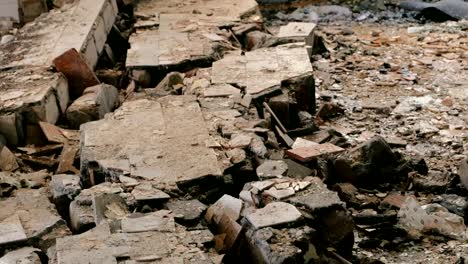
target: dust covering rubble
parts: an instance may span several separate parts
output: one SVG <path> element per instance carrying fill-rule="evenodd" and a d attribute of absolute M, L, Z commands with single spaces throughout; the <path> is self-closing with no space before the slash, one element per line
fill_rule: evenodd
<path fill-rule="evenodd" d="M 467 262 L 468 176 L 468 11 L 465 0 L 419 1 L 380 0 L 376 1 L 203 0 L 92 0 L 12 0 L 0 5 L 0 263 L 112 264 L 149 263 L 461 263 Z"/>

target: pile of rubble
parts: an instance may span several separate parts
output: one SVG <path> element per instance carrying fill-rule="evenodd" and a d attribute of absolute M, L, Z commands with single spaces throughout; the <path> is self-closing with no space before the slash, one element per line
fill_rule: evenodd
<path fill-rule="evenodd" d="M 12 33 L 0 46 L 0 263 L 239 263 L 366 263 L 397 262 L 428 247 L 450 248 L 457 256 L 441 258 L 439 250 L 429 255 L 439 261 L 463 260 L 463 249 L 453 249 L 466 241 L 468 170 L 467 81 L 466 22 L 427 25 L 389 24 L 387 32 L 358 15 L 356 24 L 338 22 L 344 15 L 349 22 L 356 14 L 342 6 L 309 6 L 279 12 L 269 3 L 259 6 L 255 0 L 187 1 L 76 0 L 63 3 Z"/>

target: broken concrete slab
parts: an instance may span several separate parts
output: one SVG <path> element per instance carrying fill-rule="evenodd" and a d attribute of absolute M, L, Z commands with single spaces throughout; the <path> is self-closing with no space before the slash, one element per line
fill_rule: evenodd
<path fill-rule="evenodd" d="M 149 214 L 132 216 L 122 219 L 121 224 L 121 228 L 123 232 L 128 233 L 137 233 L 150 231 L 171 232 L 176 232 L 175 223 L 173 214 L 168 210 L 160 210 Z"/>
<path fill-rule="evenodd" d="M 245 55 L 241 55 L 237 53 L 230 54 L 226 54 L 224 58 L 213 63 L 211 81 L 214 84 L 235 84 L 241 87 L 245 87 L 246 93 L 257 97 L 280 89 L 282 82 L 302 76 L 312 76 L 312 67 L 310 63 L 305 45 L 302 43 L 293 43 L 270 48 L 260 49 L 245 53 Z M 307 87 L 311 90 L 315 87 Z"/>
<path fill-rule="evenodd" d="M 0 223 L 1 230 L 0 237 L 0 245 L 15 243 L 18 242 L 27 240 L 27 236 L 25 231 L 21 223 L 21 221 L 18 215 L 15 214 L 11 216 L 4 219 Z"/>
<path fill-rule="evenodd" d="M 123 190 L 119 184 L 113 184 L 106 182 L 92 187 L 87 189 L 83 189 L 80 193 L 70 204 L 69 210 L 70 228 L 74 233 L 78 233 L 86 231 L 95 226 L 95 215 L 93 206 L 94 198 L 92 198 L 104 194 L 119 194 L 123 192 Z"/>
<path fill-rule="evenodd" d="M 274 202 L 267 204 L 264 208 L 258 209 L 252 213 L 246 216 L 247 221 L 252 225 L 254 229 L 259 229 L 265 227 L 275 226 L 285 224 L 293 223 L 299 221 L 302 217 L 302 215 L 298 209 L 294 206 L 290 204 L 282 202 Z"/>
<path fill-rule="evenodd" d="M 228 41 L 220 32 L 219 27 L 230 21 L 222 17 L 210 17 L 194 14 L 187 15 L 178 13 L 171 14 L 159 14 L 160 24 L 158 28 L 145 30 L 140 30 L 130 36 L 129 42 L 131 47 L 128 51 L 126 63 L 127 68 L 150 68 L 173 67 L 183 65 L 189 63 L 193 65 L 200 64 L 206 64 L 221 56 L 225 48 L 221 45 L 217 45 L 217 41 L 227 45 Z"/>
<path fill-rule="evenodd" d="M 93 199 L 92 205 L 94 214 L 94 222 L 98 225 L 103 221 L 107 221 L 118 220 L 123 218 L 129 214 L 128 206 L 124 198 L 122 198 L 119 194 L 113 193 L 104 193 L 102 194 L 94 195 L 92 199 Z"/>
<path fill-rule="evenodd" d="M 458 174 L 461 182 L 466 189 L 468 189 L 468 157 L 467 157 L 460 161 L 459 169 L 458 170 Z"/>
<path fill-rule="evenodd" d="M 167 208 L 174 213 L 174 216 L 177 221 L 179 219 L 185 222 L 189 222 L 194 221 L 200 219 L 202 215 L 208 207 L 206 205 L 195 199 L 193 200 L 180 200 L 170 201 L 166 203 Z"/>
<path fill-rule="evenodd" d="M 330 143 L 322 143 L 324 144 L 311 145 L 307 147 L 295 148 L 286 151 L 286 155 L 287 155 L 292 158 L 296 159 L 302 162 L 307 162 L 322 156 L 329 154 L 335 154 L 344 151 L 344 149 L 334 145 Z"/>
<path fill-rule="evenodd" d="M 182 0 L 172 0 L 168 2 L 150 1 L 142 1 L 136 5 L 135 12 L 137 15 L 145 17 L 157 17 L 158 14 L 176 13 L 189 15 L 198 14 L 206 16 L 214 16 L 225 17 L 232 21 L 237 21 L 249 18 L 250 16 L 259 14 L 258 5 L 255 0 L 243 0 L 235 2 L 227 0 L 215 1 L 217 0 L 205 0 L 201 1 L 197 0 L 190 3 Z"/>
<path fill-rule="evenodd" d="M 16 157 L 12 151 L 6 146 L 5 146 L 0 143 L 0 171 L 13 171 L 19 168 L 19 166 L 17 162 Z"/>
<path fill-rule="evenodd" d="M 40 250 L 35 248 L 30 247 L 26 247 L 20 249 L 14 250 L 7 253 L 2 257 L 0 259 L 0 263 L 5 264 L 11 264 L 15 263 L 22 264 L 40 264 L 42 263 L 40 258 L 39 257 L 38 253 L 40 253 Z"/>
<path fill-rule="evenodd" d="M 188 96 L 168 96 L 155 101 L 142 99 L 125 103 L 111 115 L 102 120 L 87 123 L 81 126 L 81 169 L 84 181 L 90 184 L 90 171 L 94 171 L 96 178 L 99 174 L 103 181 L 105 176 L 121 175 L 123 171 L 129 172 L 132 177 L 150 180 L 159 184 L 167 184 L 171 185 L 185 183 L 206 177 L 220 176 L 222 173 L 213 150 L 205 146 L 205 142 L 209 139 L 208 131 L 199 106 L 194 97 Z M 134 131 L 138 131 L 138 137 L 133 136 Z"/>
<path fill-rule="evenodd" d="M 107 263 L 117 263 L 117 258 L 123 258 L 127 260 L 131 263 L 144 261 L 149 262 L 174 263 L 212 263 L 207 255 L 204 245 L 213 241 L 213 235 L 207 230 L 185 231 L 183 228 L 177 227 L 175 232 L 161 232 L 153 231 L 149 232 L 129 233 L 122 232 L 116 233 L 112 233 L 108 224 L 103 224 L 83 234 L 62 238 L 57 240 L 56 252 L 57 264 L 64 264 Z"/>
<path fill-rule="evenodd" d="M 169 200 L 170 196 L 164 192 L 154 187 L 151 183 L 145 182 L 146 183 L 141 183 L 134 188 L 131 193 L 135 199 L 139 202 L 156 201 L 164 201 Z"/>
<path fill-rule="evenodd" d="M 53 124 L 58 120 L 59 116 L 66 108 L 69 101 L 67 81 L 63 75 L 59 73 L 52 73 L 43 68 L 19 68 L 1 71 L 0 76 L 1 83 L 0 88 L 0 133 L 4 135 L 9 145 L 15 145 L 22 144 L 27 135 L 33 136 L 35 131 L 33 126 L 37 127 L 38 121 L 45 121 Z"/>
<path fill-rule="evenodd" d="M 80 125 L 84 123 L 104 118 L 105 114 L 112 112 L 119 102 L 118 91 L 114 86 L 105 84 L 99 84 L 99 85 L 88 87 L 83 91 L 83 95 L 76 99 L 67 109 L 66 114 L 67 119 L 73 128 L 79 128 Z"/>
<path fill-rule="evenodd" d="M 5 239 L 5 236 L 2 242 L 7 246 L 20 240 L 26 240 L 33 245 L 41 249 L 46 249 L 54 243 L 56 238 L 68 235 L 70 232 L 65 222 L 58 214 L 54 207 L 50 202 L 44 190 L 35 190 L 21 189 L 15 192 L 15 196 L 4 200 L 0 201 L 0 206 L 2 209 L 0 212 L 0 225 L 6 225 L 5 228 L 1 228 L 2 231 L 7 230 L 8 225 L 15 234 L 13 238 Z M 5 234 L 8 238 L 11 232 Z"/>
<path fill-rule="evenodd" d="M 336 192 L 330 191 L 320 178 L 314 177 L 305 178 L 311 183 L 304 191 L 296 193 L 296 195 L 286 200 L 307 212 L 312 220 L 311 227 L 321 227 L 317 229 L 321 242 L 326 245 L 330 245 L 337 249 L 340 254 L 347 256 L 351 254 L 354 242 L 354 223 L 351 214 L 346 210 L 345 205 L 339 198 Z"/>
<path fill-rule="evenodd" d="M 10 42 L 0 52 L 0 64 L 5 67 L 18 66 L 40 66 L 47 67 L 52 65 L 52 61 L 69 49 L 73 48 L 82 54 L 91 68 L 94 68 L 97 63 L 98 58 L 102 51 L 108 35 L 112 27 L 118 12 L 117 5 L 115 0 L 85 0 L 83 1 L 77 1 L 75 4 L 64 9 L 56 9 L 28 24 L 20 30 L 17 35 L 17 41 Z M 23 40 L 33 40 L 33 46 L 27 41 L 20 41 Z"/>
<path fill-rule="evenodd" d="M 59 175 L 53 175 L 50 184 L 50 188 L 52 193 L 52 197 L 53 201 L 57 208 L 58 212 L 63 215 L 67 215 L 69 207 L 71 201 L 73 201 L 76 196 L 78 196 L 81 191 L 80 181 L 80 177 L 76 175 L 59 174 Z"/>

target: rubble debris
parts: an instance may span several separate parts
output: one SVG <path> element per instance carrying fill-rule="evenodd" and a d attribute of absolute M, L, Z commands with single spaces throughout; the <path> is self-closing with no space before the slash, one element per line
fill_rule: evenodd
<path fill-rule="evenodd" d="M 151 183 L 141 183 L 134 187 L 134 188 L 131 193 L 138 202 L 157 201 L 162 201 L 166 200 L 170 198 L 170 196 L 162 191 L 157 189 L 153 187 Z"/>
<path fill-rule="evenodd" d="M 62 10 L 54 10 L 28 24 L 19 31 L 17 37 L 21 38 L 34 40 L 34 45 L 25 48 L 21 45 L 14 42 L 9 43 L 7 48 L 1 50 L 2 65 L 6 66 L 36 66 L 47 67 L 51 65 L 54 59 L 70 49 L 73 48 L 82 54 L 90 67 L 94 68 L 103 49 L 108 34 L 115 20 L 118 11 L 115 0 L 107 0 L 91 1 L 80 1 L 66 9 Z"/>
<path fill-rule="evenodd" d="M 73 102 L 66 110 L 66 117 L 72 128 L 78 128 L 81 124 L 92 121 L 102 119 L 108 113 L 114 110 L 114 108 L 118 106 L 119 101 L 118 94 L 118 90 L 114 86 L 105 84 L 101 84 L 89 87 L 84 90 L 82 95 Z"/>
<path fill-rule="evenodd" d="M 302 215 L 297 208 L 290 204 L 282 202 L 274 202 L 267 204 L 263 209 L 258 209 L 254 212 L 246 216 L 246 218 L 251 225 L 256 229 L 259 229 L 264 227 L 268 227 L 285 224 L 292 223 L 299 221 L 302 217 Z"/>
<path fill-rule="evenodd" d="M 392 150 L 386 141 L 381 136 L 376 136 L 371 139 L 357 146 L 338 156 L 336 160 L 333 161 L 333 172 L 339 181 L 340 180 L 348 181 L 354 184 L 365 184 L 369 185 L 377 183 L 390 182 L 394 180 L 396 175 L 392 172 L 397 161 L 397 160 Z"/>
<path fill-rule="evenodd" d="M 56 257 L 58 264 L 73 263 L 113 263 L 122 258 L 137 262 L 160 261 L 168 263 L 189 262 L 194 263 L 212 263 L 204 246 L 213 241 L 213 235 L 207 230 L 201 230 L 187 231 L 182 228 L 176 227 L 175 232 L 161 232 L 155 231 L 131 233 L 123 232 L 111 233 L 110 225 L 104 223 L 83 234 L 61 238 L 57 240 L 56 255 L 50 257 Z"/>
<path fill-rule="evenodd" d="M 7 146 L 0 142 L 0 171 L 13 171 L 19 168 L 19 166 L 17 162 L 16 157 L 13 152 L 10 151 Z"/>
<path fill-rule="evenodd" d="M 457 0 L 445 0 L 439 1 L 435 3 L 428 3 L 412 0 L 414 1 L 404 1 L 400 3 L 400 7 L 404 9 L 420 12 L 421 16 L 434 21 L 441 22 L 449 20 L 459 20 L 468 18 L 468 5 L 465 1 Z"/>
<path fill-rule="evenodd" d="M 122 231 L 126 233 L 137 233 L 150 231 L 171 232 L 175 232 L 175 225 L 174 218 L 170 211 L 166 210 L 160 210 L 158 211 L 141 216 L 130 217 L 122 219 L 121 226 Z"/>
<path fill-rule="evenodd" d="M 4 200 L 0 201 L 0 205 L 2 209 L 0 213 L 0 230 L 7 232 L 0 235 L 3 246 L 11 246 L 12 244 L 23 240 L 44 251 L 54 243 L 56 238 L 65 236 L 71 234 L 65 222 L 57 213 L 54 207 L 50 202 L 47 197 L 44 190 L 36 190 L 20 189 L 15 192 L 15 196 Z"/>
<path fill-rule="evenodd" d="M 7 253 L 2 257 L 0 259 L 0 263 L 4 263 L 6 264 L 13 263 L 36 264 L 40 264 L 42 263 L 40 258 L 38 254 L 40 250 L 35 248 L 29 247 L 25 247 L 23 248 L 11 251 Z"/>
<path fill-rule="evenodd" d="M 53 201 L 56 206 L 58 212 L 62 215 L 68 215 L 68 211 L 71 201 L 73 201 L 76 196 L 78 196 L 81 191 L 80 181 L 80 177 L 75 175 L 60 174 L 52 176 L 52 181 L 51 179 L 50 185 Z"/>
<path fill-rule="evenodd" d="M 428 205 L 421 207 L 417 201 L 413 197 L 408 197 L 398 213 L 399 221 L 404 227 L 408 229 L 408 232 L 412 232 L 413 237 L 419 235 L 413 232 L 426 232 L 432 231 L 454 239 L 465 240 L 466 238 L 466 227 L 463 218 L 454 214 L 448 212 L 448 210 L 439 205 L 437 211 L 433 212 L 429 210 L 430 205 Z"/>
<path fill-rule="evenodd" d="M 96 226 L 95 218 L 95 214 L 93 206 L 94 198 L 92 198 L 104 194 L 119 194 L 123 192 L 123 189 L 117 184 L 106 183 L 102 183 L 87 189 L 83 189 L 77 197 L 70 203 L 69 210 L 70 228 L 73 233 L 81 233 L 86 231 Z"/>
<path fill-rule="evenodd" d="M 226 54 L 222 59 L 213 63 L 211 78 L 212 84 L 235 84 L 245 88 L 246 93 L 251 95 L 255 98 L 279 90 L 283 81 L 303 76 L 312 76 L 312 68 L 308 58 L 307 51 L 304 44 L 298 43 L 293 44 L 286 44 L 271 48 L 259 49 L 248 52 L 243 56 L 235 53 Z M 314 90 L 316 88 L 307 86 L 303 88 L 299 85 L 293 88 L 302 89 L 310 89 Z M 294 68 L 290 67 L 290 61 L 294 61 Z M 252 72 L 259 72 L 262 74 L 252 74 Z"/>
<path fill-rule="evenodd" d="M 302 162 L 307 162 L 324 155 L 338 153 L 343 151 L 345 150 L 341 148 L 330 143 L 324 143 L 322 144 L 312 145 L 307 147 L 295 148 L 286 151 L 286 155 L 287 155 L 292 158 L 296 159 Z"/>
<path fill-rule="evenodd" d="M 279 177 L 285 176 L 288 170 L 288 166 L 284 161 L 280 160 L 266 160 L 266 161 L 259 166 L 258 166 L 256 170 L 257 176 L 261 179 L 265 179 Z"/>
<path fill-rule="evenodd" d="M 102 221 L 115 220 L 119 220 L 123 218 L 129 214 L 129 210 L 128 210 L 126 201 L 118 194 L 112 193 L 106 193 L 102 194 L 94 195 L 92 205 L 93 203 L 94 221 L 98 226 Z"/>
<path fill-rule="evenodd" d="M 166 205 L 169 210 L 173 212 L 175 220 L 180 220 L 184 223 L 189 223 L 200 219 L 208 207 L 206 205 L 195 199 L 191 200 L 175 200 L 167 202 Z"/>
<path fill-rule="evenodd" d="M 143 99 L 125 103 L 111 115 L 102 120 L 86 123 L 81 126 L 81 170 L 84 181 L 89 184 L 91 175 L 89 171 L 93 171 L 96 178 L 99 174 L 102 180 L 106 177 L 112 177 L 113 171 L 128 172 L 133 177 L 156 181 L 161 184 L 173 184 L 184 183 L 204 177 L 214 177 L 222 174 L 215 155 L 212 149 L 205 147 L 205 143 L 209 136 L 199 107 L 192 96 L 181 96 L 173 97 L 169 96 L 156 101 L 151 101 Z M 139 131 L 139 137 L 132 137 L 132 131 Z M 140 138 L 145 138 L 150 141 L 142 142 Z M 123 159 L 114 159 L 123 156 L 128 157 Z M 184 159 L 183 163 L 177 162 Z"/>
<path fill-rule="evenodd" d="M 0 133 L 7 139 L 8 145 L 18 145 L 29 142 L 36 143 L 33 141 L 41 138 L 37 134 L 37 125 L 38 121 L 44 121 L 53 124 L 57 122 L 60 113 L 66 110 L 68 102 L 68 88 L 65 77 L 59 73 L 52 73 L 40 68 L 19 68 L 21 69 L 1 71 L 0 76 L 2 83 L 0 90 L 2 104 L 0 106 Z"/>
<path fill-rule="evenodd" d="M 208 223 L 219 224 L 223 215 L 225 214 L 234 221 L 238 220 L 240 216 L 243 205 L 242 201 L 233 197 L 229 195 L 224 195 L 215 203 L 209 207 L 205 215 L 205 218 Z"/>

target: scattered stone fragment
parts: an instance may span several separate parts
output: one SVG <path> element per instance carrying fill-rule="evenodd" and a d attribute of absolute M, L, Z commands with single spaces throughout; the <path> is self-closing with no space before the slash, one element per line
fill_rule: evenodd
<path fill-rule="evenodd" d="M 194 221 L 200 219 L 202 215 L 208 207 L 206 205 L 195 199 L 193 200 L 177 200 L 169 201 L 166 205 L 169 210 L 172 211 L 176 220 L 179 219 L 183 220 L 185 222 L 189 222 Z"/>
<path fill-rule="evenodd" d="M 252 181 L 251 186 L 255 188 L 259 191 L 262 191 L 274 185 L 275 183 L 275 181 L 271 180 L 267 180 L 263 181 L 259 181 L 253 182 Z"/>
<path fill-rule="evenodd" d="M 379 136 L 376 136 L 371 139 L 340 155 L 337 159 L 333 161 L 333 174 L 342 181 L 348 181 L 354 184 L 359 184 L 370 185 L 378 183 L 389 182 L 396 180 L 396 173 L 393 172 L 397 160 L 391 148 L 383 138 Z"/>
<path fill-rule="evenodd" d="M 464 222 L 468 221 L 468 201 L 465 197 L 459 196 L 455 194 L 442 194 L 441 196 L 433 198 L 433 202 L 434 202 L 438 203 L 449 210 L 450 212 L 460 216 L 466 221 Z"/>
<path fill-rule="evenodd" d="M 154 262 L 171 263 L 211 263 L 203 246 L 213 241 L 213 235 L 207 230 L 186 231 L 177 227 L 175 232 L 160 232 L 156 231 L 132 233 L 111 233 L 110 228 L 108 224 L 102 224 L 87 232 L 79 235 L 65 237 L 57 240 L 56 255 L 57 263 L 61 264 L 110 263 L 116 263 L 116 255 L 120 258 L 124 258 L 132 262 L 146 262 L 150 261 Z"/>
<path fill-rule="evenodd" d="M 280 160 L 266 160 L 265 162 L 258 167 L 257 166 L 256 172 L 258 177 L 262 179 L 280 177 L 285 176 L 288 170 L 288 166 L 284 161 Z"/>
<path fill-rule="evenodd" d="M 59 164 L 56 173 L 60 174 L 63 173 L 72 173 L 79 174 L 79 170 L 75 168 L 74 164 L 78 154 L 79 148 L 77 144 L 73 144 L 67 143 L 63 146 L 62 152 L 60 155 Z"/>
<path fill-rule="evenodd" d="M 0 171 L 13 171 L 19 168 L 19 166 L 17 162 L 16 157 L 6 146 L 0 143 Z"/>
<path fill-rule="evenodd" d="M 322 143 L 324 144 L 312 145 L 307 147 L 303 147 L 289 150 L 286 151 L 286 155 L 287 155 L 292 158 L 296 159 L 302 162 L 307 162 L 324 155 L 338 153 L 343 151 L 345 150 L 341 148 L 330 143 Z"/>
<path fill-rule="evenodd" d="M 293 22 L 291 22 L 286 25 L 279 28 L 279 32 L 277 36 L 280 40 L 283 40 L 287 42 L 305 42 L 308 46 L 313 46 L 314 42 L 314 32 L 316 25 L 315 23 Z"/>
<path fill-rule="evenodd" d="M 248 135 L 244 134 L 236 134 L 238 135 L 233 135 L 230 141 L 229 142 L 229 146 L 232 148 L 245 148 L 249 146 L 252 140 L 252 137 Z"/>
<path fill-rule="evenodd" d="M 132 194 L 134 196 L 136 200 L 141 202 L 148 201 L 157 201 L 166 200 L 170 198 L 170 196 L 162 191 L 153 187 L 151 183 L 142 183 L 138 185 L 133 189 Z"/>
<path fill-rule="evenodd" d="M 93 205 L 93 197 L 98 196 L 102 194 L 118 194 L 123 192 L 123 189 L 117 184 L 112 184 L 107 182 L 99 184 L 87 189 L 83 189 L 80 193 L 70 204 L 69 212 L 70 214 L 70 227 L 74 233 L 80 233 L 86 231 L 95 226 L 95 219 Z"/>
<path fill-rule="evenodd" d="M 68 214 L 68 210 L 70 202 L 74 200 L 75 197 L 79 194 L 81 190 L 80 181 L 80 177 L 75 175 L 58 174 L 60 175 L 53 175 L 50 185 L 52 193 L 53 200 L 57 208 L 60 213 L 64 213 L 64 215 Z"/>
<path fill-rule="evenodd" d="M 246 218 L 253 228 L 258 229 L 265 227 L 275 226 L 284 224 L 293 223 L 299 221 L 302 217 L 302 215 L 296 207 L 290 204 L 282 202 L 274 202 L 267 204 L 264 208 L 258 209 L 254 212 L 246 216 Z"/>
<path fill-rule="evenodd" d="M 42 263 L 40 259 L 38 254 L 40 251 L 39 249 L 28 247 L 24 247 L 26 248 L 23 248 L 12 251 L 9 252 L 2 257 L 0 259 L 0 263 L 5 264 L 40 264 Z"/>
<path fill-rule="evenodd" d="M 120 195 L 113 193 L 102 193 L 104 194 L 93 195 L 93 204 L 94 220 L 97 225 L 103 221 L 108 219 L 110 220 L 121 219 L 125 217 L 129 212 L 127 205 L 124 199 Z"/>
<path fill-rule="evenodd" d="M 308 58 L 307 50 L 304 45 L 296 44 L 287 44 L 271 48 L 263 49 L 259 49 L 249 52 L 244 56 L 236 54 L 229 54 L 217 61 L 213 63 L 212 72 L 212 83 L 217 84 L 228 83 L 246 87 L 246 93 L 256 97 L 279 90 L 282 82 L 300 76 L 311 76 L 312 72 L 312 68 Z M 297 89 L 305 88 L 298 85 Z M 258 72 L 258 74 L 252 74 L 252 72 Z"/>
<path fill-rule="evenodd" d="M 291 187 L 287 189 L 278 189 L 274 187 L 263 192 L 263 195 L 271 196 L 277 200 L 282 200 L 289 197 L 293 196 L 295 193 L 295 192 L 294 188 Z"/>
<path fill-rule="evenodd" d="M 0 172 L 0 197 L 9 197 L 12 193 L 15 190 L 21 188 L 21 184 L 19 180 L 14 177 L 13 177 L 12 173 L 8 172 Z"/>
<path fill-rule="evenodd" d="M 231 149 L 226 152 L 226 154 L 231 162 L 234 164 L 237 164 L 245 161 L 246 157 L 246 153 L 243 149 L 235 148 L 236 149 Z"/>
<path fill-rule="evenodd" d="M 243 205 L 241 200 L 225 194 L 215 203 L 209 207 L 205 215 L 205 218 L 208 223 L 218 224 L 221 220 L 224 213 L 231 219 L 235 221 L 239 219 Z"/>
<path fill-rule="evenodd" d="M 135 233 L 151 231 L 171 232 L 175 232 L 175 226 L 174 217 L 170 211 L 166 210 L 161 210 L 141 216 L 132 216 L 122 219 L 121 224 L 121 228 L 123 232 L 128 233 Z"/>
<path fill-rule="evenodd" d="M 327 120 L 333 117 L 344 114 L 345 111 L 346 110 L 334 103 L 328 102 L 327 102 L 320 106 L 320 107 L 318 111 L 317 112 L 316 116 L 322 119 L 323 120 Z"/>
<path fill-rule="evenodd" d="M 167 96 L 155 101 L 143 99 L 126 102 L 112 114 L 101 120 L 87 123 L 81 126 L 81 170 L 84 183 L 90 183 L 92 173 L 110 177 L 115 173 L 129 172 L 131 177 L 155 181 L 159 184 L 183 184 L 183 188 L 189 191 L 192 182 L 206 176 L 206 180 L 214 179 L 222 174 L 214 150 L 206 147 L 205 142 L 210 138 L 207 127 L 202 115 L 199 105 L 192 96 Z M 135 131 L 138 131 L 138 137 L 134 136 Z M 142 142 L 142 138 L 148 139 Z"/>
<path fill-rule="evenodd" d="M 67 109 L 66 114 L 67 119 L 73 128 L 78 128 L 81 124 L 92 121 L 102 119 L 106 113 L 112 112 L 118 103 L 118 90 L 114 86 L 105 84 L 101 84 L 93 86 L 84 89 L 83 94 L 72 103 Z"/>
<path fill-rule="evenodd" d="M 56 238 L 68 235 L 70 232 L 65 222 L 57 213 L 54 207 L 50 202 L 44 190 L 36 190 L 20 189 L 15 192 L 15 196 L 4 200 L 0 201 L 0 225 L 4 225 L 0 230 L 0 244 L 10 245 L 19 240 L 28 240 L 34 246 L 43 250 L 46 249 L 54 243 Z"/>
<path fill-rule="evenodd" d="M 399 223 L 415 236 L 417 236 L 417 232 L 427 232 L 432 231 L 451 238 L 461 240 L 466 240 L 466 227 L 464 224 L 463 218 L 454 214 L 447 212 L 447 209 L 442 207 L 443 211 L 427 211 L 422 207 L 419 204 L 413 197 L 408 197 L 405 201 L 398 213 Z M 426 208 L 430 208 L 427 205 Z"/>

